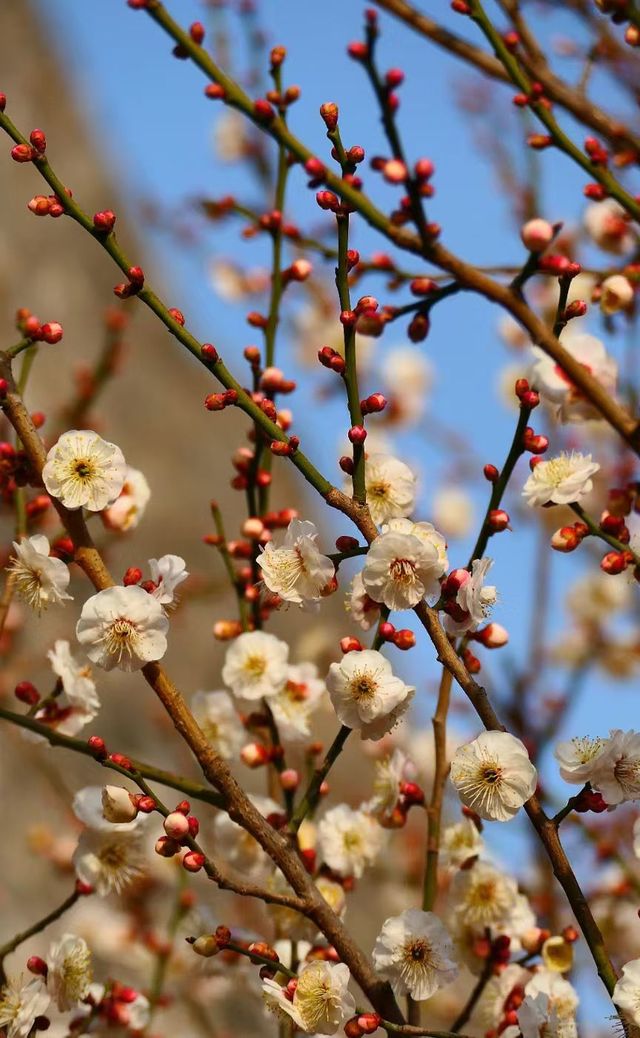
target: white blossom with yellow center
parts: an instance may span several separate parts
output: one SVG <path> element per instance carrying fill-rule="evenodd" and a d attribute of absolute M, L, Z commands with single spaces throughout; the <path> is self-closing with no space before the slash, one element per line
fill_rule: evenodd
<path fill-rule="evenodd" d="M 626 963 L 622 968 L 622 975 L 616 983 L 612 997 L 614 1002 L 625 1014 L 628 1019 L 635 1024 L 640 1025 L 640 959 L 635 959 Z"/>
<path fill-rule="evenodd" d="M 397 532 L 391 528 L 375 539 L 368 552 L 362 572 L 362 579 L 365 591 L 374 601 L 384 604 L 391 610 L 400 610 L 412 608 L 426 596 L 435 600 L 440 594 L 439 579 L 444 571 L 438 548 L 432 543 L 428 543 L 415 535 Z"/>
<path fill-rule="evenodd" d="M 311 734 L 311 719 L 324 700 L 326 693 L 326 686 L 324 681 L 318 678 L 317 667 L 310 662 L 297 665 L 289 665 L 287 673 L 287 680 L 282 690 L 270 699 L 269 705 L 275 719 L 281 739 L 294 742 L 310 738 Z"/>
<path fill-rule="evenodd" d="M 374 818 L 363 810 L 353 809 L 344 804 L 340 804 L 326 812 L 318 826 L 318 845 L 320 858 L 332 871 L 342 877 L 353 876 L 357 878 L 361 877 L 367 865 L 373 864 L 385 841 L 386 833 Z"/>
<path fill-rule="evenodd" d="M 516 881 L 485 862 L 477 862 L 472 868 L 459 871 L 454 878 L 450 892 L 450 903 L 453 910 L 452 919 L 457 927 L 468 927 L 481 936 L 488 927 L 493 932 L 506 930 L 513 915 L 518 908 L 518 891 Z"/>
<path fill-rule="evenodd" d="M 592 461 L 592 456 L 573 451 L 571 453 L 563 452 L 555 458 L 541 461 L 535 466 L 524 486 L 522 493 L 529 505 L 533 507 L 549 504 L 559 504 L 568 505 L 579 501 L 593 489 L 592 476 L 600 469 L 600 465 Z"/>
<path fill-rule="evenodd" d="M 80 937 L 66 933 L 50 946 L 46 960 L 48 969 L 47 976 L 47 987 L 60 1011 L 65 1012 L 74 1008 L 87 994 L 93 978 L 90 951 L 85 941 Z"/>
<path fill-rule="evenodd" d="M 275 980 L 265 979 L 263 983 L 263 993 L 267 1006 L 280 1015 L 286 1013 L 305 1034 L 334 1035 L 341 1031 L 344 1024 L 355 1012 L 355 1001 L 348 989 L 350 974 L 348 967 L 342 963 L 338 964 L 320 961 L 312 961 L 301 968 L 292 1001 L 285 997 L 283 990 Z"/>
<path fill-rule="evenodd" d="M 190 705 L 193 716 L 208 741 L 225 760 L 233 759 L 245 743 L 246 733 L 230 696 L 226 689 L 217 691 L 199 691 L 192 697 Z"/>
<path fill-rule="evenodd" d="M 275 695 L 281 691 L 287 680 L 288 657 L 289 651 L 288 645 L 270 633 L 260 631 L 244 632 L 233 641 L 227 651 L 222 672 L 222 680 L 237 697 L 251 701 Z"/>
<path fill-rule="evenodd" d="M 380 525 L 395 517 L 409 516 L 414 507 L 415 501 L 416 479 L 410 468 L 403 462 L 393 457 L 382 454 L 372 454 L 367 457 L 365 475 L 366 495 L 371 517 L 376 525 Z"/>
<path fill-rule="evenodd" d="M 521 741 L 507 732 L 484 732 L 473 741 L 458 748 L 451 763 L 451 779 L 463 803 L 486 820 L 509 821 L 533 794 L 537 783 L 537 772 L 530 760 L 525 746 Z"/>
<path fill-rule="evenodd" d="M 560 774 L 565 781 L 574 784 L 582 785 L 589 780 L 605 747 L 605 740 L 598 737 L 583 736 L 573 738 L 556 746 L 554 754 L 560 765 Z"/>
<path fill-rule="evenodd" d="M 119 447 L 102 439 L 97 433 L 89 430 L 73 430 L 63 434 L 49 452 L 41 474 L 47 492 L 58 500 L 67 508 L 73 510 L 83 507 L 95 512 L 101 511 L 114 503 L 122 491 L 127 475 L 127 465 Z"/>
<path fill-rule="evenodd" d="M 119 893 L 144 872 L 145 862 L 140 832 L 136 831 L 122 831 L 121 827 L 111 827 L 109 831 L 105 830 L 87 828 L 81 835 L 73 857 L 73 862 L 78 880 L 92 887 L 99 896 L 106 896 L 111 893 Z"/>
<path fill-rule="evenodd" d="M 161 659 L 166 651 L 169 622 L 159 601 L 137 585 L 112 587 L 99 592 L 85 602 L 76 629 L 76 635 L 90 660 L 108 671 L 116 667 L 126 671 L 134 671 L 142 668 L 146 663 Z"/>
<path fill-rule="evenodd" d="M 611 731 L 609 738 L 605 740 L 602 751 L 595 759 L 595 766 L 589 776 L 593 787 L 600 791 L 606 803 L 612 806 L 628 801 L 640 800 L 640 733 L 633 730 L 625 731 L 616 729 Z"/>
<path fill-rule="evenodd" d="M 41 978 L 30 978 L 25 984 L 21 978 L 12 978 L 0 990 L 0 1027 L 6 1031 L 6 1038 L 28 1038 L 32 1031 L 34 1022 L 36 1018 L 43 1015 L 49 1006 L 50 998 L 45 989 Z"/>
<path fill-rule="evenodd" d="M 454 867 L 460 867 L 466 862 L 480 854 L 484 846 L 484 842 L 474 822 L 469 818 L 465 817 L 458 823 L 445 827 L 442 834 L 441 847 L 441 854 L 443 862 Z"/>
<path fill-rule="evenodd" d="M 332 662 L 327 679 L 327 686 L 333 707 L 340 723 L 350 728 L 362 731 L 369 724 L 389 715 L 415 690 L 393 674 L 390 662 L 376 650 L 363 650 L 346 653 L 340 662 Z"/>
<path fill-rule="evenodd" d="M 391 983 L 396 996 L 410 995 L 413 999 L 420 1001 L 430 998 L 435 992 L 453 982 L 458 974 L 458 967 L 453 958 L 453 943 L 445 927 L 435 914 L 417 909 L 407 909 L 399 916 L 388 918 L 384 923 L 373 950 L 373 961 L 375 969 Z"/>
<path fill-rule="evenodd" d="M 315 525 L 311 522 L 294 519 L 290 523 L 282 546 L 276 547 L 271 541 L 264 546 L 257 560 L 262 570 L 263 580 L 267 588 L 284 600 L 308 609 L 316 607 L 335 574 L 334 562 L 319 551 L 316 542 L 318 535 Z"/>
<path fill-rule="evenodd" d="M 53 604 L 60 604 L 67 600 L 72 600 L 72 596 L 67 593 L 70 577 L 68 566 L 60 559 L 50 556 L 50 545 L 46 536 L 38 534 L 13 543 L 13 555 L 8 567 L 18 593 L 35 612 L 40 613 Z"/>

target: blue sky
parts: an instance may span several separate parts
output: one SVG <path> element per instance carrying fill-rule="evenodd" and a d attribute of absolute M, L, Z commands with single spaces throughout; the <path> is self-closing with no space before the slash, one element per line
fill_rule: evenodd
<path fill-rule="evenodd" d="M 145 14 L 129 10 L 123 0 L 91 4 L 91 14 L 82 0 L 40 0 L 40 7 L 82 99 L 87 120 L 100 129 L 100 148 L 130 200 L 131 214 L 142 200 L 153 199 L 170 206 L 197 195 L 220 196 L 232 189 L 237 196 L 255 197 L 252 182 L 242 170 L 217 162 L 212 145 L 213 122 L 218 108 L 203 97 L 204 77 L 188 63 L 172 59 L 170 42 Z M 427 155 L 436 163 L 436 197 L 429 206 L 429 217 L 442 223 L 444 244 L 476 262 L 521 262 L 524 257 L 513 220 L 492 168 L 473 147 L 477 125 L 471 126 L 454 102 L 454 94 L 471 82 L 469 73 L 387 16 L 382 16 L 383 37 L 379 46 L 383 68 L 400 64 L 408 76 L 401 92 L 400 124 L 412 158 Z M 323 101 L 335 100 L 340 103 L 342 138 L 348 144 L 362 143 L 369 155 L 387 152 L 364 73 L 345 53 L 345 43 L 361 35 L 362 5 L 343 1 L 262 0 L 261 22 L 269 28 L 269 43 L 287 46 L 286 81 L 302 86 L 302 100 L 291 111 L 291 125 L 318 154 L 326 154 L 324 127 L 316 112 Z M 431 334 L 424 346 L 437 371 L 432 414 L 457 425 L 483 458 L 500 466 L 511 438 L 515 418 L 500 401 L 495 381 L 508 356 L 496 333 L 498 311 L 476 298 L 459 296 L 435 309 Z M 256 339 L 247 329 L 242 314 L 254 304 L 233 309 L 215 299 L 201 251 L 185 254 L 164 236 L 154 234 L 153 243 L 163 280 L 171 283 L 171 302 L 184 310 L 195 333 L 219 345 L 226 356 L 239 355 L 243 345 Z M 532 534 L 505 534 L 490 544 L 501 601 L 494 616 L 512 632 L 509 653 L 515 661 L 526 646 L 531 595 L 536 592 Z M 585 177 L 562 158 L 546 153 L 536 158 L 540 216 L 577 220 L 583 207 L 581 190 Z M 632 727 L 633 688 L 609 684 L 598 674 L 588 679 L 579 710 L 583 729 L 603 733 L 601 704 L 605 695 L 612 725 Z M 404 441 L 405 458 L 424 472 L 426 515 L 431 495 L 446 475 L 438 450 L 414 436 Z M 265 259 L 264 242 L 244 243 L 235 224 L 228 224 L 206 246 L 252 267 Z M 556 605 L 548 617 L 548 629 L 560 628 L 563 589 L 586 560 L 555 556 L 552 560 Z M 320 216 L 299 170 L 292 175 L 288 211 L 306 225 L 318 225 Z M 335 439 L 323 434 L 312 454 L 331 479 L 338 480 Z M 536 23 L 545 39 L 574 29 L 567 15 L 555 15 L 553 21 L 538 11 Z M 516 120 L 504 88 L 496 87 L 501 118 L 491 129 L 508 136 Z M 394 195 L 364 164 L 365 185 L 385 208 L 391 206 Z M 195 0 L 175 0 L 168 8 L 185 25 L 204 14 Z M 473 27 L 438 3 L 438 15 L 455 30 L 474 37 Z M 356 219 L 356 245 L 364 252 L 382 246 Z M 314 404 L 314 387 L 307 376 L 296 408 L 300 414 Z M 464 542 L 452 546 L 451 563 L 463 565 L 470 545 Z M 337 405 L 327 411 L 329 428 L 347 424 Z M 293 365 L 293 343 L 283 336 L 281 348 L 285 366 Z M 429 656 L 411 658 L 434 679 L 437 669 Z M 559 68 L 570 78 L 578 77 L 579 64 L 565 59 Z M 230 18 L 233 44 L 244 49 L 237 22 Z M 480 481 L 475 492 L 480 517 L 487 491 Z M 526 462 L 521 463 L 513 483 L 517 489 L 526 477 Z M 602 88 L 610 108 L 619 101 L 608 85 Z M 380 281 L 365 286 L 387 301 Z M 388 343 L 404 342 L 403 330 L 397 326 Z M 499 674 L 504 657 L 490 660 L 491 671 Z"/>

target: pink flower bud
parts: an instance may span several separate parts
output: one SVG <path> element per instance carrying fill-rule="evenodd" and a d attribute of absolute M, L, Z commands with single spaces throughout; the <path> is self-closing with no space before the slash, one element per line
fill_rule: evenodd
<path fill-rule="evenodd" d="M 40 700 L 40 694 L 34 685 L 28 681 L 22 681 L 15 686 L 14 693 L 15 697 L 21 702 L 27 705 L 32 706 L 36 705 Z"/>
<path fill-rule="evenodd" d="M 163 827 L 167 836 L 172 840 L 178 842 L 185 838 L 189 833 L 189 824 L 187 819 L 183 813 L 179 811 L 173 811 L 164 819 Z"/>
<path fill-rule="evenodd" d="M 284 769 L 280 775 L 279 778 L 281 788 L 286 791 L 294 791 L 298 788 L 300 781 L 300 774 L 294 769 Z"/>
<path fill-rule="evenodd" d="M 531 252 L 537 253 L 541 252 L 550 245 L 554 237 L 554 228 L 547 220 L 536 218 L 525 223 L 522 227 L 520 233 L 521 239 L 526 248 Z"/>
<path fill-rule="evenodd" d="M 612 275 L 604 280 L 601 286 L 600 305 L 602 312 L 608 315 L 627 309 L 632 303 L 634 296 L 634 288 L 630 281 L 623 275 Z"/>
<path fill-rule="evenodd" d="M 487 648 L 492 649 L 500 648 L 507 644 L 509 640 L 508 632 L 502 625 L 495 623 L 491 623 L 483 629 L 475 632 L 475 640 L 478 641 Z"/>
<path fill-rule="evenodd" d="M 109 210 L 96 212 L 93 217 L 93 223 L 96 230 L 105 233 L 109 233 L 113 228 L 116 221 L 116 217 L 113 211 Z"/>
<path fill-rule="evenodd" d="M 386 161 L 383 167 L 382 172 L 384 178 L 388 183 L 395 184 L 402 184 L 407 178 L 408 172 L 404 163 L 396 158 Z"/>
<path fill-rule="evenodd" d="M 501 532 L 509 528 L 510 518 L 507 512 L 502 509 L 494 509 L 489 512 L 488 519 L 488 527 L 494 532 Z"/>
<path fill-rule="evenodd" d="M 615 575 L 624 571 L 629 563 L 624 552 L 611 551 L 604 556 L 600 564 L 600 568 L 607 574 Z"/>
<path fill-rule="evenodd" d="M 253 769 L 259 768 L 270 762 L 270 754 L 268 748 L 258 743 L 254 742 L 245 745 L 240 752 L 240 757 L 244 764 Z"/>
<path fill-rule="evenodd" d="M 42 339 L 49 344 L 55 344 L 61 340 L 63 336 L 63 327 L 57 322 L 47 322 L 41 326 L 41 331 Z"/>
<path fill-rule="evenodd" d="M 350 636 L 345 636 L 340 641 L 340 646 L 341 650 L 344 654 L 355 651 L 362 651 L 363 647 L 360 641 L 356 637 Z"/>
<path fill-rule="evenodd" d="M 104 760 L 107 756 L 107 751 L 105 741 L 101 737 L 94 735 L 87 740 L 87 745 L 97 760 Z"/>
<path fill-rule="evenodd" d="M 29 210 L 36 215 L 41 216 L 49 215 L 50 211 L 51 202 L 49 197 L 41 195 L 36 195 L 29 201 L 28 206 Z"/>
<path fill-rule="evenodd" d="M 348 437 L 351 443 L 355 445 L 362 445 L 365 441 L 367 434 L 366 429 L 362 426 L 354 426 L 348 430 Z"/>
<path fill-rule="evenodd" d="M 35 975 L 44 977 L 46 978 L 48 971 L 47 963 L 39 956 L 31 956 L 27 961 L 27 968 L 29 972 Z"/>
<path fill-rule="evenodd" d="M 403 651 L 406 651 L 414 647 L 416 643 L 416 637 L 413 631 L 406 629 L 401 629 L 396 631 L 392 639 L 394 645 L 399 649 Z"/>
<path fill-rule="evenodd" d="M 339 109 L 337 104 L 333 102 L 327 102 L 322 104 L 319 111 L 328 131 L 332 131 L 337 127 L 339 114 Z"/>
<path fill-rule="evenodd" d="M 182 858 L 182 864 L 185 870 L 192 873 L 195 873 L 201 870 L 205 863 L 205 856 L 199 852 L 190 851 Z"/>
<path fill-rule="evenodd" d="M 31 146 L 24 144 L 17 144 L 11 151 L 11 156 L 13 160 L 19 163 L 24 163 L 32 161 L 36 154 L 34 150 Z"/>
<path fill-rule="evenodd" d="M 180 845 L 173 840 L 166 836 L 162 836 L 156 841 L 154 849 L 156 853 L 160 856 L 168 858 L 175 856 L 180 850 Z"/>

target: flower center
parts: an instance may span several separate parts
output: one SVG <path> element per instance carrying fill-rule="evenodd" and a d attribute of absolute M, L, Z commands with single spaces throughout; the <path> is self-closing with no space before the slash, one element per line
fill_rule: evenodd
<path fill-rule="evenodd" d="M 124 654 L 133 655 L 138 636 L 138 628 L 134 622 L 124 617 L 120 617 L 111 623 L 104 637 L 105 648 L 109 655 L 115 655 L 120 662 Z"/>
<path fill-rule="evenodd" d="M 350 683 L 349 688 L 350 693 L 355 700 L 358 701 L 371 699 L 375 695 L 377 688 L 377 684 L 370 674 L 363 672 L 357 672 L 354 676 Z"/>
<path fill-rule="evenodd" d="M 390 489 L 390 485 L 386 482 L 380 481 L 367 485 L 367 494 L 379 500 L 383 500 L 388 496 Z"/>
<path fill-rule="evenodd" d="M 260 655 L 255 654 L 247 657 L 243 668 L 248 676 L 252 678 L 259 678 L 263 676 L 267 667 L 267 663 L 265 657 Z"/>
<path fill-rule="evenodd" d="M 624 789 L 633 790 L 637 789 L 640 778 L 640 760 L 633 758 L 623 757 L 615 763 L 614 772 L 616 780 Z"/>
<path fill-rule="evenodd" d="M 391 579 L 400 584 L 412 584 L 415 580 L 415 564 L 412 560 L 406 559 L 395 559 L 390 563 L 389 571 Z"/>
<path fill-rule="evenodd" d="M 95 474 L 94 465 L 86 459 L 76 459 L 74 466 L 74 473 L 81 481 L 86 482 L 90 480 Z"/>

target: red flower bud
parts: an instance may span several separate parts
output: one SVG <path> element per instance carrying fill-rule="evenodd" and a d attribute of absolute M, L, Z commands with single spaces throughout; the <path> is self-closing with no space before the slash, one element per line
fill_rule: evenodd
<path fill-rule="evenodd" d="M 97 760 L 104 760 L 107 756 L 107 751 L 105 742 L 101 737 L 94 735 L 87 740 L 87 745 Z"/>
<path fill-rule="evenodd" d="M 483 473 L 485 477 L 485 479 L 491 483 L 495 483 L 499 477 L 499 471 L 494 464 L 486 464 L 483 469 Z"/>
<path fill-rule="evenodd" d="M 13 160 L 19 163 L 24 163 L 32 161 L 36 154 L 34 150 L 31 146 L 24 144 L 17 144 L 11 151 L 11 156 Z"/>
<path fill-rule="evenodd" d="M 348 433 L 348 437 L 351 443 L 355 445 L 363 445 L 367 435 L 366 429 L 360 425 L 359 426 L 355 426 L 349 429 Z"/>
<path fill-rule="evenodd" d="M 123 578 L 123 586 L 131 586 L 139 583 L 142 578 L 142 570 L 136 567 L 129 567 L 126 571 Z"/>
<path fill-rule="evenodd" d="M 509 528 L 510 518 L 507 512 L 502 509 L 494 509 L 489 512 L 488 519 L 488 527 L 494 532 L 501 532 Z"/>
<path fill-rule="evenodd" d="M 21 702 L 27 705 L 32 706 L 38 703 L 41 697 L 35 686 L 30 681 L 22 681 L 15 686 L 14 693 L 15 697 Z"/>
<path fill-rule="evenodd" d="M 341 651 L 345 654 L 354 651 L 362 651 L 363 647 L 360 641 L 356 638 L 352 636 L 346 636 L 340 640 L 340 645 Z"/>
<path fill-rule="evenodd" d="M 60 341 L 63 336 L 63 327 L 57 322 L 47 322 L 41 326 L 40 332 L 41 330 L 42 339 L 49 344 L 54 344 Z"/>
<path fill-rule="evenodd" d="M 93 222 L 94 226 L 99 232 L 108 233 L 112 230 L 116 221 L 116 217 L 114 212 L 110 210 L 105 210 L 94 213 Z"/>

